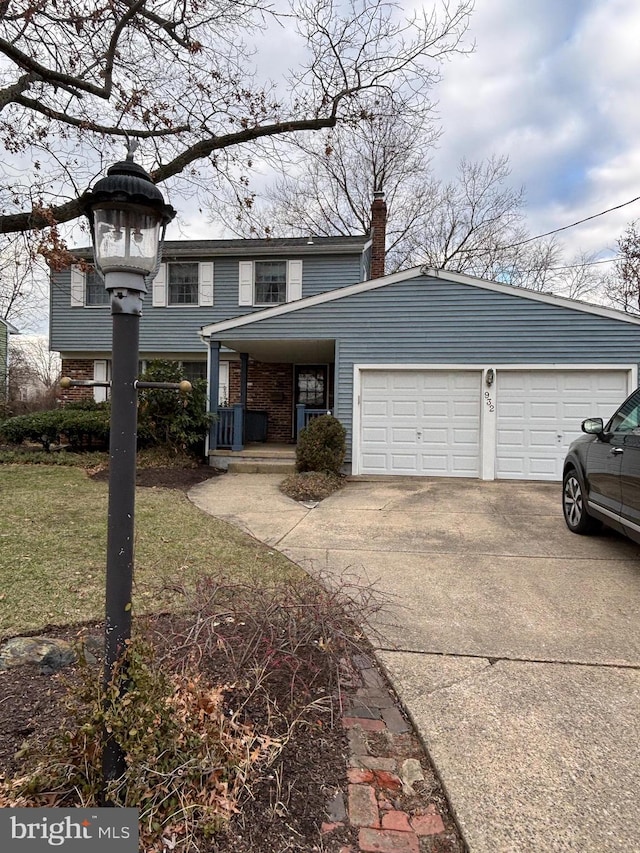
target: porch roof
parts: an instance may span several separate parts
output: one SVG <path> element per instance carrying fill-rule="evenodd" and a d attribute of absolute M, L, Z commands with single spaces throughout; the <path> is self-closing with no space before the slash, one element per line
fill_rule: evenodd
<path fill-rule="evenodd" d="M 254 340 L 238 339 L 223 337 L 220 341 L 221 345 L 239 353 L 247 353 L 253 360 L 270 363 L 310 363 L 324 364 L 333 362 L 335 357 L 335 342 L 334 338 L 320 339 L 306 339 Z"/>

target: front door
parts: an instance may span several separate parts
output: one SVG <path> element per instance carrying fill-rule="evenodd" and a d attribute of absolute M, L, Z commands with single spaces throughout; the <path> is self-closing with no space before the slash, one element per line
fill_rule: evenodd
<path fill-rule="evenodd" d="M 297 406 L 302 404 L 307 409 L 322 410 L 326 411 L 328 407 L 328 370 L 327 365 L 296 365 L 294 373 L 294 413 L 297 412 Z M 296 423 L 295 413 L 293 422 Z"/>

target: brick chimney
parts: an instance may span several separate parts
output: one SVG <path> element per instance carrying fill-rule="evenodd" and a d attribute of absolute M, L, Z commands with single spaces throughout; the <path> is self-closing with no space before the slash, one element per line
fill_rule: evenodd
<path fill-rule="evenodd" d="M 371 251 L 371 279 L 385 276 L 385 253 L 386 233 L 387 207 L 384 198 L 384 192 L 377 189 L 374 193 L 374 198 L 371 209 L 371 238 L 372 242 Z"/>

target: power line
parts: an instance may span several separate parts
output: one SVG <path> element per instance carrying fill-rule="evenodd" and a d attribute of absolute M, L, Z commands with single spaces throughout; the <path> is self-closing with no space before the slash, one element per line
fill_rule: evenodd
<path fill-rule="evenodd" d="M 572 223 L 526 239 L 503 248 L 513 248 L 521 246 L 538 239 L 558 233 L 602 216 L 614 211 L 625 207 L 640 200 L 640 195 L 628 201 L 612 207 L 598 213 L 594 214 Z"/>
<path fill-rule="evenodd" d="M 640 200 L 640 195 L 628 201 L 612 207 L 569 224 L 532 237 L 527 238 L 521 241 L 500 247 L 501 250 L 505 250 L 519 247 L 534 241 L 563 231 L 577 226 L 586 222 L 600 217 L 614 211 L 630 205 Z M 467 249 L 461 248 L 460 252 L 472 255 L 485 255 L 494 250 L 489 249 L 484 251 L 475 249 Z"/>
<path fill-rule="evenodd" d="M 618 255 L 610 258 L 588 262 L 552 267 L 546 268 L 549 270 L 555 270 L 578 269 L 590 266 L 609 263 L 622 259 L 623 255 Z M 531 270 L 527 271 L 531 273 Z"/>

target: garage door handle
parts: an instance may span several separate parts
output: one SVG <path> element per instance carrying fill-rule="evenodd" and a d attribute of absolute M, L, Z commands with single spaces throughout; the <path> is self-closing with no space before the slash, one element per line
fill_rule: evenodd
<path fill-rule="evenodd" d="M 611 449 L 610 454 L 613 455 L 618 455 L 623 454 L 624 450 L 620 447 L 615 447 Z"/>

